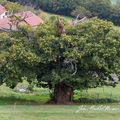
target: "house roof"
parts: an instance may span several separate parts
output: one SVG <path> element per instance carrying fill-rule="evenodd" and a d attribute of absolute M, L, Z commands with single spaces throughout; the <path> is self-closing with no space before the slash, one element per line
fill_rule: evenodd
<path fill-rule="evenodd" d="M 0 5 L 0 14 L 4 13 L 6 10 L 4 6 Z"/>
<path fill-rule="evenodd" d="M 43 20 L 39 17 L 30 11 L 26 11 L 26 12 L 17 13 L 16 16 L 23 18 L 26 23 L 33 27 L 37 26 L 43 23 Z"/>
<path fill-rule="evenodd" d="M 35 27 L 43 23 L 44 21 L 39 17 L 30 11 L 25 11 L 27 12 L 23 12 L 15 14 L 16 16 L 22 18 L 20 19 L 25 19 L 19 23 L 21 24 L 19 25 L 26 25 L 27 24 L 31 26 L 31 27 Z M 0 28 L 10 29 L 10 27 L 9 23 L 11 23 L 9 18 L 5 17 L 7 18 L 1 19 L 0 20 Z M 16 26 L 12 26 L 13 29 L 16 29 Z"/>
<path fill-rule="evenodd" d="M 10 24 L 9 26 L 10 20 L 9 18 L 3 18 L 5 19 L 0 19 L 0 28 L 10 29 Z M 15 31 L 16 27 L 15 24 L 14 26 L 13 24 L 12 29 L 14 29 Z"/>

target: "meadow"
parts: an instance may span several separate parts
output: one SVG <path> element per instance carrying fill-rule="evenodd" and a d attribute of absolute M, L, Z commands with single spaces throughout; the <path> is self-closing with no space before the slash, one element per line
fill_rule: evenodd
<path fill-rule="evenodd" d="M 4 85 L 0 87 L 0 120 L 62 120 L 60 119 L 67 120 L 114 120 L 120 120 L 120 84 L 119 86 L 118 84 L 116 88 L 110 87 L 106 87 L 100 88 L 90 89 L 87 91 L 75 91 L 74 99 L 78 101 L 81 97 L 92 100 L 96 98 L 101 101 L 101 99 L 104 99 L 103 103 L 99 102 L 86 103 L 82 102 L 76 103 L 72 105 L 61 105 L 47 104 L 46 102 L 50 99 L 49 96 L 49 91 L 48 89 L 38 88 L 35 87 L 33 92 L 31 93 L 20 93 L 10 89 Z M 115 101 L 112 102 L 104 101 L 108 98 L 112 100 L 117 100 L 117 102 Z M 84 108 L 85 109 L 80 109 L 80 108 Z M 98 95 L 99 93 L 99 97 L 98 99 Z M 107 108 L 108 106 L 108 109 L 104 109 Z"/>
<path fill-rule="evenodd" d="M 60 119 L 65 120 L 120 120 L 120 105 L 116 104 L 118 105 L 107 105 L 112 107 L 117 110 L 113 110 L 115 111 L 110 110 L 106 111 L 102 110 L 98 110 L 96 111 L 92 110 L 76 112 L 79 108 L 82 105 L 72 105 L 74 106 L 69 105 L 65 106 L 56 105 L 30 105 L 28 106 L 24 105 L 20 106 L 22 105 L 12 106 L 13 105 L 5 106 L 0 106 L 0 120 L 62 120 Z M 87 107 L 90 107 L 90 105 L 87 105 Z M 96 105 L 96 107 L 100 107 L 98 106 Z"/>
<path fill-rule="evenodd" d="M 0 86 L 0 105 L 5 105 L 16 104 L 20 105 L 27 104 L 43 104 L 47 103 L 50 99 L 50 93 L 49 89 L 40 88 L 36 87 L 34 87 L 33 92 L 28 93 L 24 93 L 16 92 L 16 91 L 9 88 L 4 85 Z M 91 89 L 81 91 L 75 90 L 74 93 L 74 101 L 77 103 L 113 103 L 120 102 L 120 84 L 118 84 L 114 89 L 112 86 L 106 87 L 93 88 Z M 27 83 L 22 83 L 24 84 L 23 86 L 23 88 L 25 84 Z M 85 101 L 80 101 L 83 100 Z"/>

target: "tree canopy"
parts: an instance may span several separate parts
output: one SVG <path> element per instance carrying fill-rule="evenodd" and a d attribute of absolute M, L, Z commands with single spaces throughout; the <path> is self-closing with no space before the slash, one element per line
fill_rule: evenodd
<path fill-rule="evenodd" d="M 33 30 L 28 27 L 22 28 L 31 35 L 31 40 L 26 39 L 26 36 L 22 32 L 10 33 L 1 33 L 0 36 L 0 83 L 6 83 L 9 87 L 14 88 L 17 84 L 17 83 L 22 81 L 25 76 L 30 84 L 33 80 L 37 80 L 39 86 L 48 87 L 54 91 L 54 96 L 59 93 L 58 89 L 60 85 L 61 91 L 62 89 L 66 90 L 66 94 L 61 98 L 58 96 L 55 97 L 56 102 L 63 102 L 68 100 L 66 96 L 67 93 L 70 89 L 71 93 L 75 89 L 84 89 L 106 85 L 110 85 L 114 86 L 118 82 L 113 77 L 113 75 L 120 76 L 120 32 L 114 29 L 113 23 L 94 18 L 93 19 L 87 20 L 74 27 L 70 25 L 65 21 L 61 20 L 62 24 L 64 27 L 65 32 L 60 37 L 57 33 L 56 22 L 57 21 L 52 19 L 45 23 L 41 25 L 35 30 Z M 63 99 L 64 96 L 66 99 Z"/>

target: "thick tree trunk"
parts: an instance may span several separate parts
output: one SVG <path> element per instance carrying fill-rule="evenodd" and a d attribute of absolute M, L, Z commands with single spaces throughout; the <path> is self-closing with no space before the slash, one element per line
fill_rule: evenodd
<path fill-rule="evenodd" d="M 72 89 L 70 86 L 66 86 L 65 84 L 58 84 L 60 85 L 56 85 L 54 91 L 54 101 L 58 104 L 70 104 L 72 101 L 73 90 Z"/>

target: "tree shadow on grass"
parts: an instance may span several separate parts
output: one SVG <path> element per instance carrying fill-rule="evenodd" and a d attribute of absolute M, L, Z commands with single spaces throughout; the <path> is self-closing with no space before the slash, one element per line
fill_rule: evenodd
<path fill-rule="evenodd" d="M 120 100 L 119 99 L 105 98 L 95 99 L 85 98 L 81 98 L 79 99 L 74 101 L 74 102 L 81 103 L 116 103 L 120 102 Z"/>
<path fill-rule="evenodd" d="M 37 102 L 37 101 L 25 99 L 26 98 L 19 98 L 18 96 L 18 98 L 14 96 L 7 96 L 3 97 L 4 96 L 0 97 L 0 105 L 11 105 L 15 104 L 22 105 L 29 105 L 34 104 L 32 105 L 36 104 L 40 104 L 40 103 Z M 45 104 L 43 103 L 42 102 L 41 100 L 41 103 L 42 104 Z"/>

